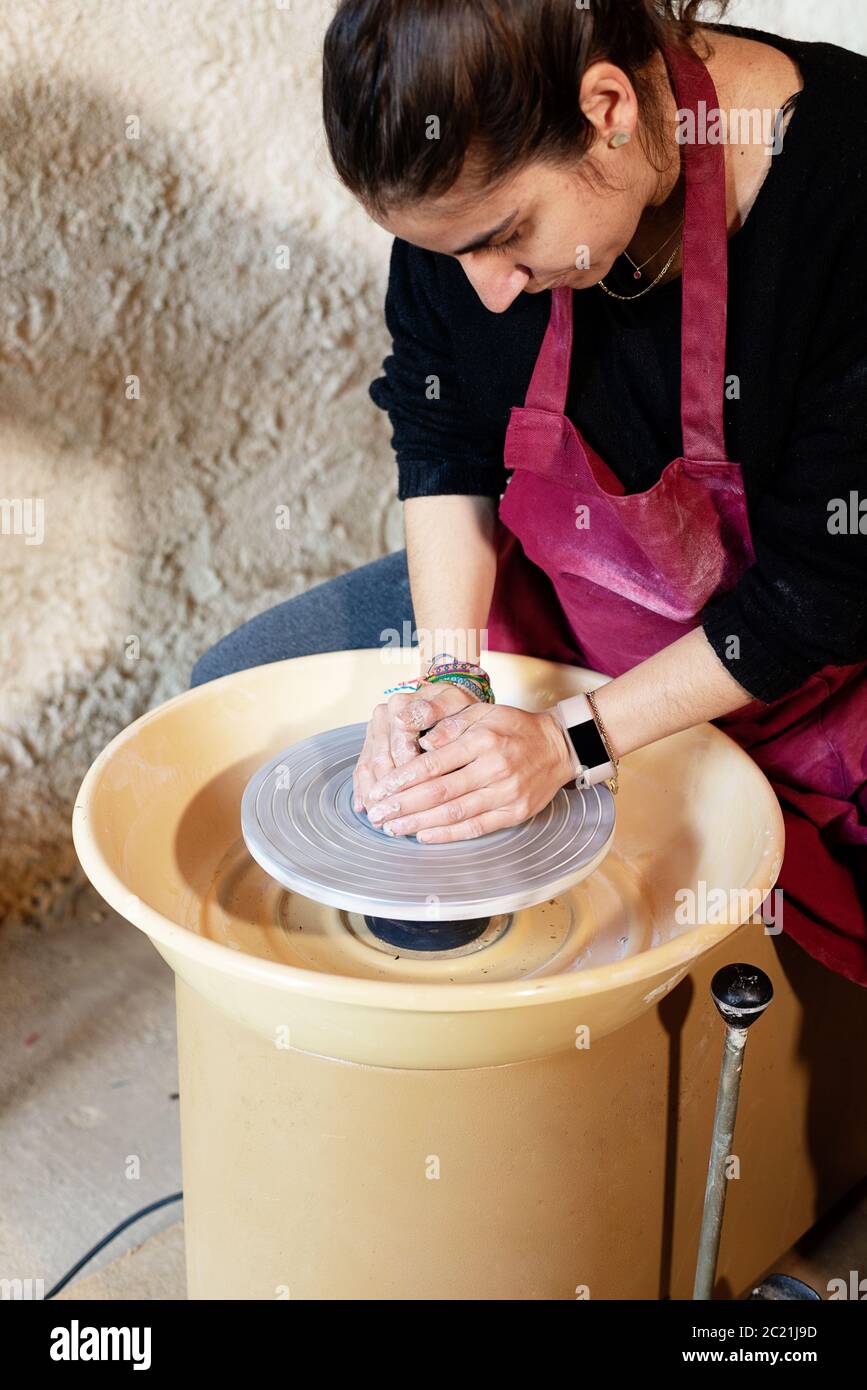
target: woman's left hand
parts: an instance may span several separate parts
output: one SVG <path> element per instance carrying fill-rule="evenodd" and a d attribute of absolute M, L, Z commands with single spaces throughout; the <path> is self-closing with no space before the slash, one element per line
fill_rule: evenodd
<path fill-rule="evenodd" d="M 368 792 L 369 819 L 391 835 L 415 834 L 422 842 L 461 840 L 519 824 L 545 807 L 559 789 L 572 779 L 572 762 L 562 727 L 549 711 L 534 713 L 512 707 L 479 702 L 439 721 L 419 741 L 425 751 L 381 779 Z"/>

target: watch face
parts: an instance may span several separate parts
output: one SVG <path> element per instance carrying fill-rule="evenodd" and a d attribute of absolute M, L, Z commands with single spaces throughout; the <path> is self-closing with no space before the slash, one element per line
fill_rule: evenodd
<path fill-rule="evenodd" d="M 583 767 L 590 768 L 601 766 L 609 762 L 609 756 L 595 720 L 593 718 L 568 728 L 567 732 Z"/>

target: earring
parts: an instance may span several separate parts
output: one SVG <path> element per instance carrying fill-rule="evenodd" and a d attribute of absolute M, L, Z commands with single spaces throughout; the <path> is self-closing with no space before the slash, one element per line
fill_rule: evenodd
<path fill-rule="evenodd" d="M 616 149 L 629 142 L 631 138 L 629 132 L 616 132 L 611 138 L 609 142 L 609 147 Z"/>

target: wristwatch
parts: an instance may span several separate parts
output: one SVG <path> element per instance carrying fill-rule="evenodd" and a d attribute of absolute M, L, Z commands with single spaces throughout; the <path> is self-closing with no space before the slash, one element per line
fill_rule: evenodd
<path fill-rule="evenodd" d="M 576 788 L 582 791 L 600 782 L 616 785 L 617 768 L 611 757 L 595 718 L 593 710 L 586 694 L 580 694 L 560 701 L 549 711 L 556 717 L 562 728 L 572 759 L 572 774 Z"/>

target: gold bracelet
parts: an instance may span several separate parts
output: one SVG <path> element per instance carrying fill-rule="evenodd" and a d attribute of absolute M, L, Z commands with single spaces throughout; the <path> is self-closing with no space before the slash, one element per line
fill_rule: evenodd
<path fill-rule="evenodd" d="M 613 778 L 606 780 L 606 784 L 615 796 L 619 788 L 619 779 L 618 775 L 619 761 L 614 755 L 607 731 L 599 713 L 594 692 L 589 690 L 585 693 L 598 729 L 610 761 L 615 769 Z"/>

